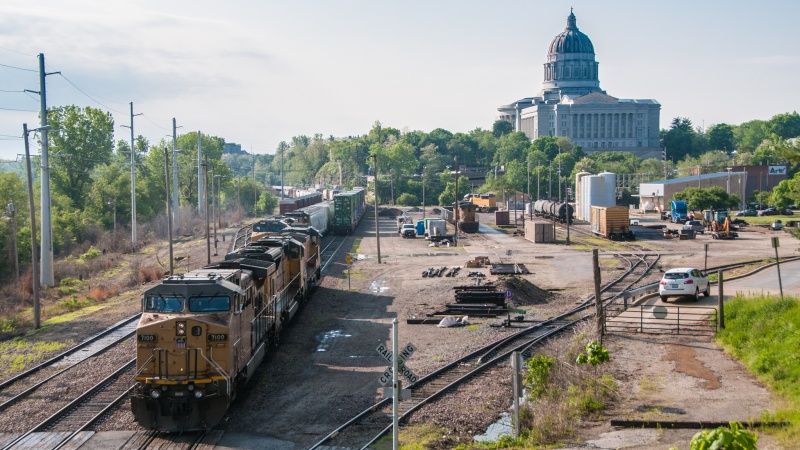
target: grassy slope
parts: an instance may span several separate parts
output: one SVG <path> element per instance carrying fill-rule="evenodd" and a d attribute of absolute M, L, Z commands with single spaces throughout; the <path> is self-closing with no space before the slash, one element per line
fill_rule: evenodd
<path fill-rule="evenodd" d="M 780 436 L 790 442 L 798 442 L 800 438 L 800 352 L 800 299 L 787 297 L 783 300 L 776 297 L 754 297 L 748 298 L 739 296 L 725 303 L 725 314 L 726 328 L 718 334 L 718 340 L 727 351 L 738 358 L 763 382 L 769 386 L 781 397 L 785 404 L 771 419 L 790 422 L 789 428 L 780 431 Z"/>

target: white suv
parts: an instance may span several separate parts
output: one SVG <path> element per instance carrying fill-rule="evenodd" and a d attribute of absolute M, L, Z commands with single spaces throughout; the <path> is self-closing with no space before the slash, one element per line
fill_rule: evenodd
<path fill-rule="evenodd" d="M 664 275 L 659 284 L 659 294 L 662 301 L 667 302 L 668 297 L 685 296 L 691 296 L 694 301 L 698 301 L 701 291 L 707 298 L 710 294 L 710 283 L 708 277 L 702 273 L 699 269 L 691 268 L 677 268 L 668 270 Z"/>

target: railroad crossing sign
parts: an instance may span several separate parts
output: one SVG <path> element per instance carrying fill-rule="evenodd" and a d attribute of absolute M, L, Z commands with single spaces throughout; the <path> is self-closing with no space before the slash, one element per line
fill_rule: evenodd
<path fill-rule="evenodd" d="M 405 366 L 404 363 L 416 350 L 417 348 L 413 343 L 409 343 L 400 350 L 397 358 L 398 360 L 399 373 L 405 377 L 410 383 L 414 383 L 418 380 L 418 376 Z M 380 385 L 385 385 L 392 381 L 392 371 L 393 353 L 385 344 L 379 344 L 376 350 L 390 365 L 383 373 L 379 379 Z"/>

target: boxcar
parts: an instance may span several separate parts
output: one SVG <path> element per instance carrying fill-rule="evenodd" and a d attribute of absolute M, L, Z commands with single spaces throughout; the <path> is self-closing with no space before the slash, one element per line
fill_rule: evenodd
<path fill-rule="evenodd" d="M 362 188 L 358 188 L 351 191 L 342 192 L 334 196 L 334 217 L 333 232 L 341 235 L 353 232 L 363 216 L 366 208 L 365 197 L 365 190 Z"/>
<path fill-rule="evenodd" d="M 596 234 L 611 240 L 635 240 L 635 235 L 630 229 L 629 212 L 628 208 L 621 206 L 605 207 L 591 206 L 591 226 L 592 232 Z"/>

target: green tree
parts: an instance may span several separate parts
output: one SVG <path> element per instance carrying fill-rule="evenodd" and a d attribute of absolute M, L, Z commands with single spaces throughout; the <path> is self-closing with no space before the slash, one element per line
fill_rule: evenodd
<path fill-rule="evenodd" d="M 776 135 L 783 140 L 800 136 L 800 115 L 796 112 L 775 115 L 765 124 L 765 130 L 768 134 L 772 134 Z"/>
<path fill-rule="evenodd" d="M 723 123 L 721 124 L 712 125 L 708 130 L 707 137 L 710 149 L 715 150 L 722 150 L 729 154 L 735 150 L 734 135 L 734 126 Z"/>
<path fill-rule="evenodd" d="M 675 161 L 681 160 L 686 156 L 696 156 L 700 153 L 696 148 L 696 143 L 695 138 L 697 134 L 693 128 L 691 120 L 687 118 L 676 117 L 672 120 L 670 129 L 664 133 L 663 138 L 664 145 L 667 149 L 667 155 L 670 160 Z"/>
<path fill-rule="evenodd" d="M 559 151 L 558 138 L 551 136 L 541 136 L 532 142 L 532 146 L 533 150 L 538 150 L 544 153 L 548 160 L 553 160 Z"/>
<path fill-rule="evenodd" d="M 768 133 L 766 130 L 766 122 L 759 120 L 754 120 L 742 124 L 734 129 L 734 137 L 736 144 L 736 148 L 738 152 L 754 152 L 756 148 L 760 146 L 764 140 L 768 138 Z"/>
<path fill-rule="evenodd" d="M 715 186 L 708 188 L 688 188 L 676 193 L 673 198 L 676 200 L 683 200 L 687 202 L 687 206 L 690 210 L 699 211 L 717 208 L 734 208 L 738 206 L 741 200 L 737 195 L 729 194 L 721 187 Z"/>
<path fill-rule="evenodd" d="M 49 133 L 50 147 L 50 174 L 55 190 L 66 195 L 77 209 L 83 209 L 87 193 L 92 183 L 91 173 L 94 168 L 111 160 L 113 148 L 113 138 L 114 122 L 111 114 L 89 107 L 83 108 L 73 105 L 50 108 L 47 113 L 50 125 L 59 133 Z"/>
<path fill-rule="evenodd" d="M 492 133 L 496 138 L 500 138 L 502 136 L 509 134 L 514 131 L 514 126 L 511 122 L 503 120 L 498 120 L 493 123 Z"/>

